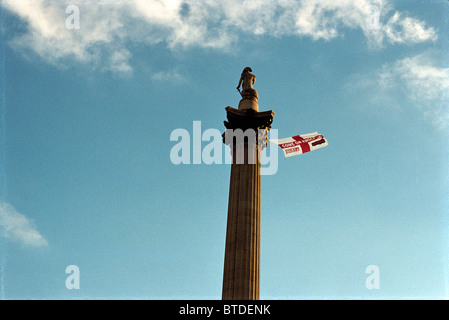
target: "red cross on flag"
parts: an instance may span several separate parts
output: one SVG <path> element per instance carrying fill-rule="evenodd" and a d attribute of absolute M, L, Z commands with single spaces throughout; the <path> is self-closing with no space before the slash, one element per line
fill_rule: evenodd
<path fill-rule="evenodd" d="M 287 157 L 294 156 L 321 148 L 327 146 L 328 144 L 327 140 L 320 134 L 315 132 L 307 134 L 299 135 L 283 139 L 274 139 L 270 141 L 275 143 L 279 145 L 283 151 L 286 158 Z"/>

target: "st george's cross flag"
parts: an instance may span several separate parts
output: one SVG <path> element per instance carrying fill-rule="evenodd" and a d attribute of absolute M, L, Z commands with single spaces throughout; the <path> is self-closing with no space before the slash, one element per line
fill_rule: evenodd
<path fill-rule="evenodd" d="M 283 139 L 274 139 L 269 141 L 278 144 L 284 153 L 285 157 L 289 157 L 301 154 L 321 148 L 327 146 L 328 144 L 327 140 L 320 134 L 314 132 L 312 133 L 299 135 Z"/>

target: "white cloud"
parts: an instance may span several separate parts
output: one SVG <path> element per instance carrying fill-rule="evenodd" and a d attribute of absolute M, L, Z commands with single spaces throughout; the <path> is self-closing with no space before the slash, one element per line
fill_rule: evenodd
<path fill-rule="evenodd" d="M 309 0 L 305 1 L 301 1 L 301 6 L 297 9 L 296 22 L 296 33 L 300 35 L 309 36 L 316 40 L 330 40 L 341 35 L 344 28 L 361 29 L 370 44 L 379 47 L 385 45 L 385 42 L 392 44 L 399 43 L 415 43 L 429 41 L 435 41 L 437 37 L 436 31 L 431 27 L 427 27 L 426 23 L 415 18 L 409 17 L 404 13 L 401 13 L 394 10 L 389 1 L 385 0 L 360 0 L 358 1 L 346 0 L 322 1 L 320 0 Z"/>
<path fill-rule="evenodd" d="M 397 61 L 392 68 L 385 68 L 380 75 L 386 80 L 386 84 L 394 88 L 398 86 L 398 83 L 403 83 L 409 98 L 414 106 L 418 107 L 433 124 L 440 129 L 446 129 L 449 125 L 449 68 L 438 67 L 436 60 L 431 53 L 425 53 L 411 58 L 407 58 Z"/>
<path fill-rule="evenodd" d="M 25 216 L 18 212 L 10 205 L 6 203 L 0 203 L 0 224 L 4 229 L 4 236 L 9 239 L 16 241 L 28 246 L 39 247 L 45 246 L 48 244 L 46 239 L 33 227 L 31 221 Z"/>
<path fill-rule="evenodd" d="M 425 23 L 416 19 L 409 17 L 404 17 L 404 15 L 400 13 L 396 12 L 388 21 L 385 26 L 382 27 L 389 42 L 394 43 L 416 43 L 423 42 L 429 40 L 435 41 L 437 37 L 436 31 L 432 28 L 426 28 Z"/>
<path fill-rule="evenodd" d="M 17 15 L 27 23 L 28 31 L 15 37 L 11 43 L 16 49 L 30 49 L 48 62 L 54 64 L 62 66 L 70 60 L 98 65 L 104 60 L 109 61 L 111 69 L 121 71 L 129 71 L 123 63 L 128 63 L 129 55 L 118 62 L 117 52 L 122 56 L 127 56 L 127 50 L 124 41 L 127 37 L 122 22 L 123 14 L 121 10 L 124 5 L 103 5 L 92 3 L 85 6 L 80 5 L 80 29 L 67 29 L 65 20 L 71 16 L 66 13 L 66 7 L 73 1 L 63 0 L 59 1 L 43 0 L 5 0 L 4 4 L 6 8 Z"/>
<path fill-rule="evenodd" d="M 129 61 L 131 57 L 130 44 L 141 43 L 152 45 L 156 43 L 163 43 L 172 50 L 191 47 L 198 47 L 229 51 L 236 45 L 242 35 L 256 37 L 262 35 L 279 37 L 288 35 L 328 41 L 344 34 L 346 28 L 360 29 L 372 45 L 381 46 L 386 44 L 413 43 L 436 40 L 437 36 L 436 31 L 424 22 L 394 10 L 388 0 L 335 0 L 331 1 L 313 0 L 228 0 L 224 1 L 210 0 L 149 0 L 99 1 L 81 0 L 76 2 L 80 12 L 80 29 L 67 29 L 65 20 L 70 16 L 66 11 L 67 6 L 75 3 L 70 0 L 3 0 L 3 6 L 27 23 L 27 31 L 23 34 L 15 36 L 11 43 L 16 49 L 31 50 L 50 63 L 61 65 L 73 60 L 121 73 L 128 73 L 132 71 Z M 378 27 L 373 29 L 366 21 L 374 15 L 373 8 L 378 8 Z"/>
<path fill-rule="evenodd" d="M 350 81 L 346 84 L 345 88 L 347 93 L 362 95 L 367 98 L 371 105 L 383 105 L 387 104 L 391 108 L 413 108 L 421 111 L 425 118 L 431 122 L 438 129 L 446 129 L 449 125 L 449 68 L 439 66 L 439 61 L 436 52 L 429 51 L 412 57 L 407 57 L 396 61 L 392 64 L 385 64 L 379 72 L 354 75 Z"/>
<path fill-rule="evenodd" d="M 300 35 L 310 36 L 314 39 L 330 40 L 338 36 L 341 32 L 341 28 L 345 27 L 365 29 L 366 20 L 369 15 L 372 1 L 349 1 L 345 0 L 327 1 L 312 0 L 310 1 L 302 1 L 301 6 L 297 9 L 296 20 L 296 33 Z M 376 1 L 380 3 L 383 1 Z"/>
<path fill-rule="evenodd" d="M 132 72 L 132 68 L 131 67 L 128 63 L 129 58 L 131 57 L 131 53 L 125 48 L 122 48 L 112 53 L 109 60 L 109 69 L 115 72 L 124 73 L 128 73 Z"/>
<path fill-rule="evenodd" d="M 166 71 L 156 72 L 151 75 L 151 79 L 153 80 L 162 81 L 167 81 L 173 83 L 180 83 L 185 82 L 187 81 L 185 77 L 176 70 L 172 70 L 170 71 Z"/>

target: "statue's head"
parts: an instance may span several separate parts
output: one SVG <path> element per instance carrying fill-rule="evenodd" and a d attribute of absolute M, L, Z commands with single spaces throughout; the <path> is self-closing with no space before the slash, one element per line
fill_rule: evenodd
<path fill-rule="evenodd" d="M 243 73 L 253 72 L 251 71 L 253 70 L 249 67 L 245 67 L 242 72 Z"/>

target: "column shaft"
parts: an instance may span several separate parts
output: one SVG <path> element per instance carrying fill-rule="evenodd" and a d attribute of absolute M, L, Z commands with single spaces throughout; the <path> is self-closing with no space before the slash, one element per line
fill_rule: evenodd
<path fill-rule="evenodd" d="M 245 156 L 245 160 L 243 164 L 236 163 L 236 156 L 235 147 L 233 147 L 233 162 L 231 169 L 226 240 L 222 298 L 225 300 L 259 300 L 260 264 L 260 163 L 257 155 L 258 151 L 257 144 L 251 144 L 245 143 L 244 148 Z M 251 157 L 257 161 L 248 161 Z"/>

